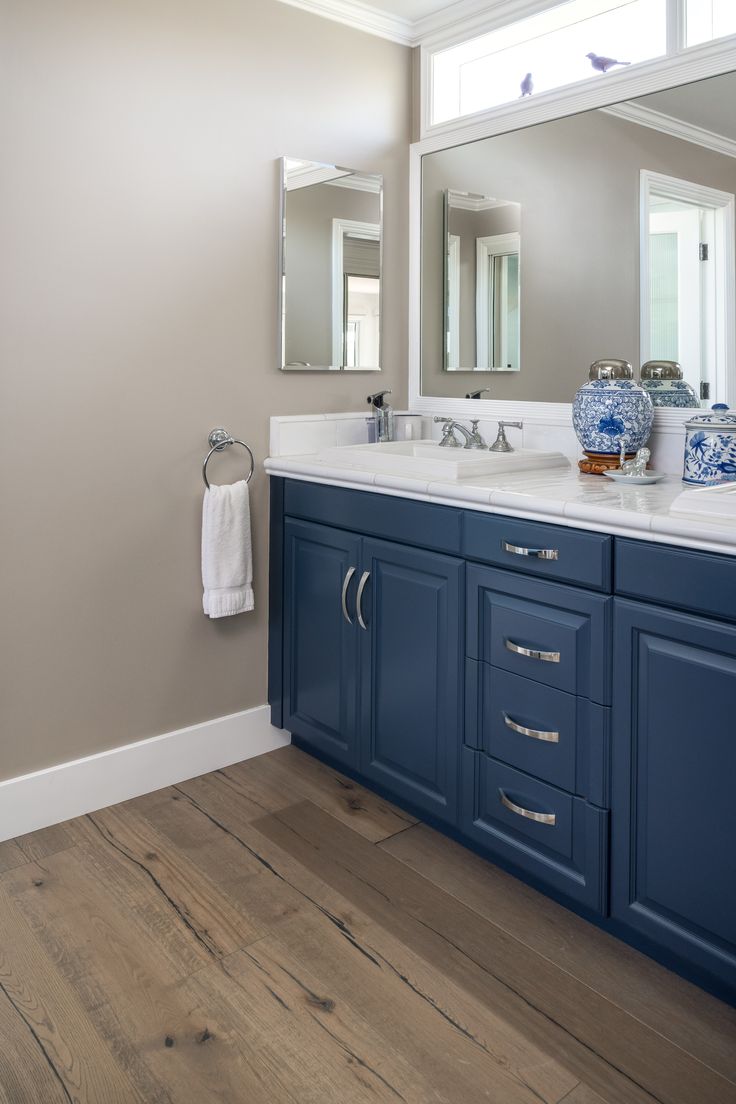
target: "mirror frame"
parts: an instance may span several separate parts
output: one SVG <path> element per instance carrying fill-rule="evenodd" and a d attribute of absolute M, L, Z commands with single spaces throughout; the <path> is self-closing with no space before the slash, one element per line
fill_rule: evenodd
<path fill-rule="evenodd" d="M 277 312 L 278 338 L 278 367 L 281 372 L 312 373 L 337 373 L 377 375 L 383 371 L 384 337 L 384 236 L 385 232 L 384 215 L 384 174 L 367 170 L 358 170 L 335 164 L 303 158 L 317 168 L 331 169 L 345 175 L 374 176 L 380 181 L 378 190 L 379 266 L 379 313 L 378 366 L 373 368 L 347 368 L 341 365 L 312 365 L 301 367 L 287 367 L 284 360 L 286 345 L 286 232 L 287 162 L 293 158 L 285 155 L 278 159 L 279 187 L 278 293 Z M 336 300 L 334 286 L 330 298 L 330 306 L 333 311 Z M 336 252 L 334 241 L 330 251 L 334 266 Z M 334 349 L 334 325 L 330 347 Z"/>
<path fill-rule="evenodd" d="M 603 107 L 609 107 L 631 99 L 736 71 L 736 35 L 687 49 L 680 54 L 640 64 L 631 70 L 623 70 L 580 84 L 568 86 L 485 113 L 481 119 L 466 118 L 461 125 L 410 144 L 409 388 L 409 410 L 428 415 L 441 414 L 459 418 L 504 418 L 570 427 L 573 395 L 568 403 L 557 403 L 433 397 L 421 395 L 421 228 L 422 158 L 427 154 Z M 680 434 L 685 422 L 693 411 L 656 408 L 654 425 L 656 430 Z M 736 407 L 736 380 L 732 379 L 729 400 Z M 494 375 L 484 374 L 491 387 Z"/>

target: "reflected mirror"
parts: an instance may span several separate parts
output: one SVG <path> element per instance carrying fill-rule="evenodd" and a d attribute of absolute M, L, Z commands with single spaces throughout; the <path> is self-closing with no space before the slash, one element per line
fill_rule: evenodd
<path fill-rule="evenodd" d="M 520 360 L 520 204 L 479 194 L 447 189 L 444 194 L 445 258 L 445 318 L 446 322 L 445 367 L 447 371 L 519 371 Z"/>
<path fill-rule="evenodd" d="M 422 395 L 464 397 L 467 392 L 489 386 L 487 398 L 512 401 L 570 402 L 593 360 L 613 356 L 631 361 L 637 374 L 645 361 L 677 361 L 694 402 L 736 401 L 736 114 L 736 74 L 726 74 L 624 103 L 430 153 L 422 157 L 421 320 Z M 674 406 L 673 383 L 660 388 Z M 484 383 L 470 382 L 469 373 L 484 373 Z"/>
<path fill-rule="evenodd" d="M 284 158 L 282 164 L 281 330 L 281 366 L 283 370 L 380 371 L 381 358 L 382 176 L 310 161 Z"/>

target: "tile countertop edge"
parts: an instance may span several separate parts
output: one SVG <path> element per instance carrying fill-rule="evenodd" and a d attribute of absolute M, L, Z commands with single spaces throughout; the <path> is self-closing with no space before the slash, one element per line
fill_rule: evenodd
<path fill-rule="evenodd" d="M 543 507 L 535 509 L 534 494 L 526 494 L 530 506 L 515 506 L 508 503 L 509 490 L 504 490 L 504 503 L 494 504 L 491 500 L 495 490 L 488 488 L 487 501 L 478 500 L 478 486 L 472 486 L 473 495 L 462 496 L 462 484 L 448 484 L 451 494 L 442 495 L 438 481 L 416 480 L 416 490 L 408 489 L 410 478 L 391 476 L 386 473 L 369 473 L 373 478 L 369 481 L 365 470 L 345 469 L 343 473 L 318 462 L 310 463 L 303 458 L 268 457 L 264 462 L 264 470 L 270 475 L 411 499 L 487 513 L 512 517 L 651 542 L 715 553 L 736 556 L 736 529 L 710 529 L 711 539 L 705 539 L 683 532 L 690 520 L 682 516 L 672 517 L 632 512 L 621 509 L 622 522 L 611 520 L 612 508 L 608 505 L 600 507 L 601 519 L 595 519 L 596 509 L 594 504 L 586 505 L 586 518 L 573 517 L 565 512 L 568 504 L 563 500 L 543 499 Z M 708 528 L 714 523 L 702 523 L 701 519 L 692 517 L 693 527 Z M 405 486 L 396 487 L 400 481 Z"/>

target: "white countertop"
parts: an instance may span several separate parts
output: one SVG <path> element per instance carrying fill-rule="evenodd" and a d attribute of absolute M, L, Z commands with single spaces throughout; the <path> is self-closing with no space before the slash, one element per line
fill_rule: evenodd
<path fill-rule="evenodd" d="M 670 515 L 670 506 L 684 488 L 681 479 L 669 475 L 659 483 L 641 486 L 623 486 L 604 477 L 583 475 L 573 468 L 476 477 L 458 482 L 400 476 L 352 467 L 339 467 L 323 461 L 315 454 L 269 457 L 264 464 L 265 470 L 272 475 L 409 498 L 484 512 L 514 516 L 617 535 L 732 555 L 736 555 L 736 523 L 726 519 L 716 521 Z"/>

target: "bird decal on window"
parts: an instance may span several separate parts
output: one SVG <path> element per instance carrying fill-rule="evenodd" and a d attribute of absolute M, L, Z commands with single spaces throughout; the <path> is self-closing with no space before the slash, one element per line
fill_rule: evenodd
<path fill-rule="evenodd" d="M 605 73 L 614 67 L 619 66 L 627 66 L 631 62 L 620 61 L 613 58 L 602 55 L 598 55 L 592 51 L 585 55 L 591 62 L 592 68 L 598 72 Z"/>
<path fill-rule="evenodd" d="M 532 73 L 528 72 L 522 81 L 520 86 L 521 92 L 521 98 L 532 95 L 534 88 L 532 77 Z"/>

